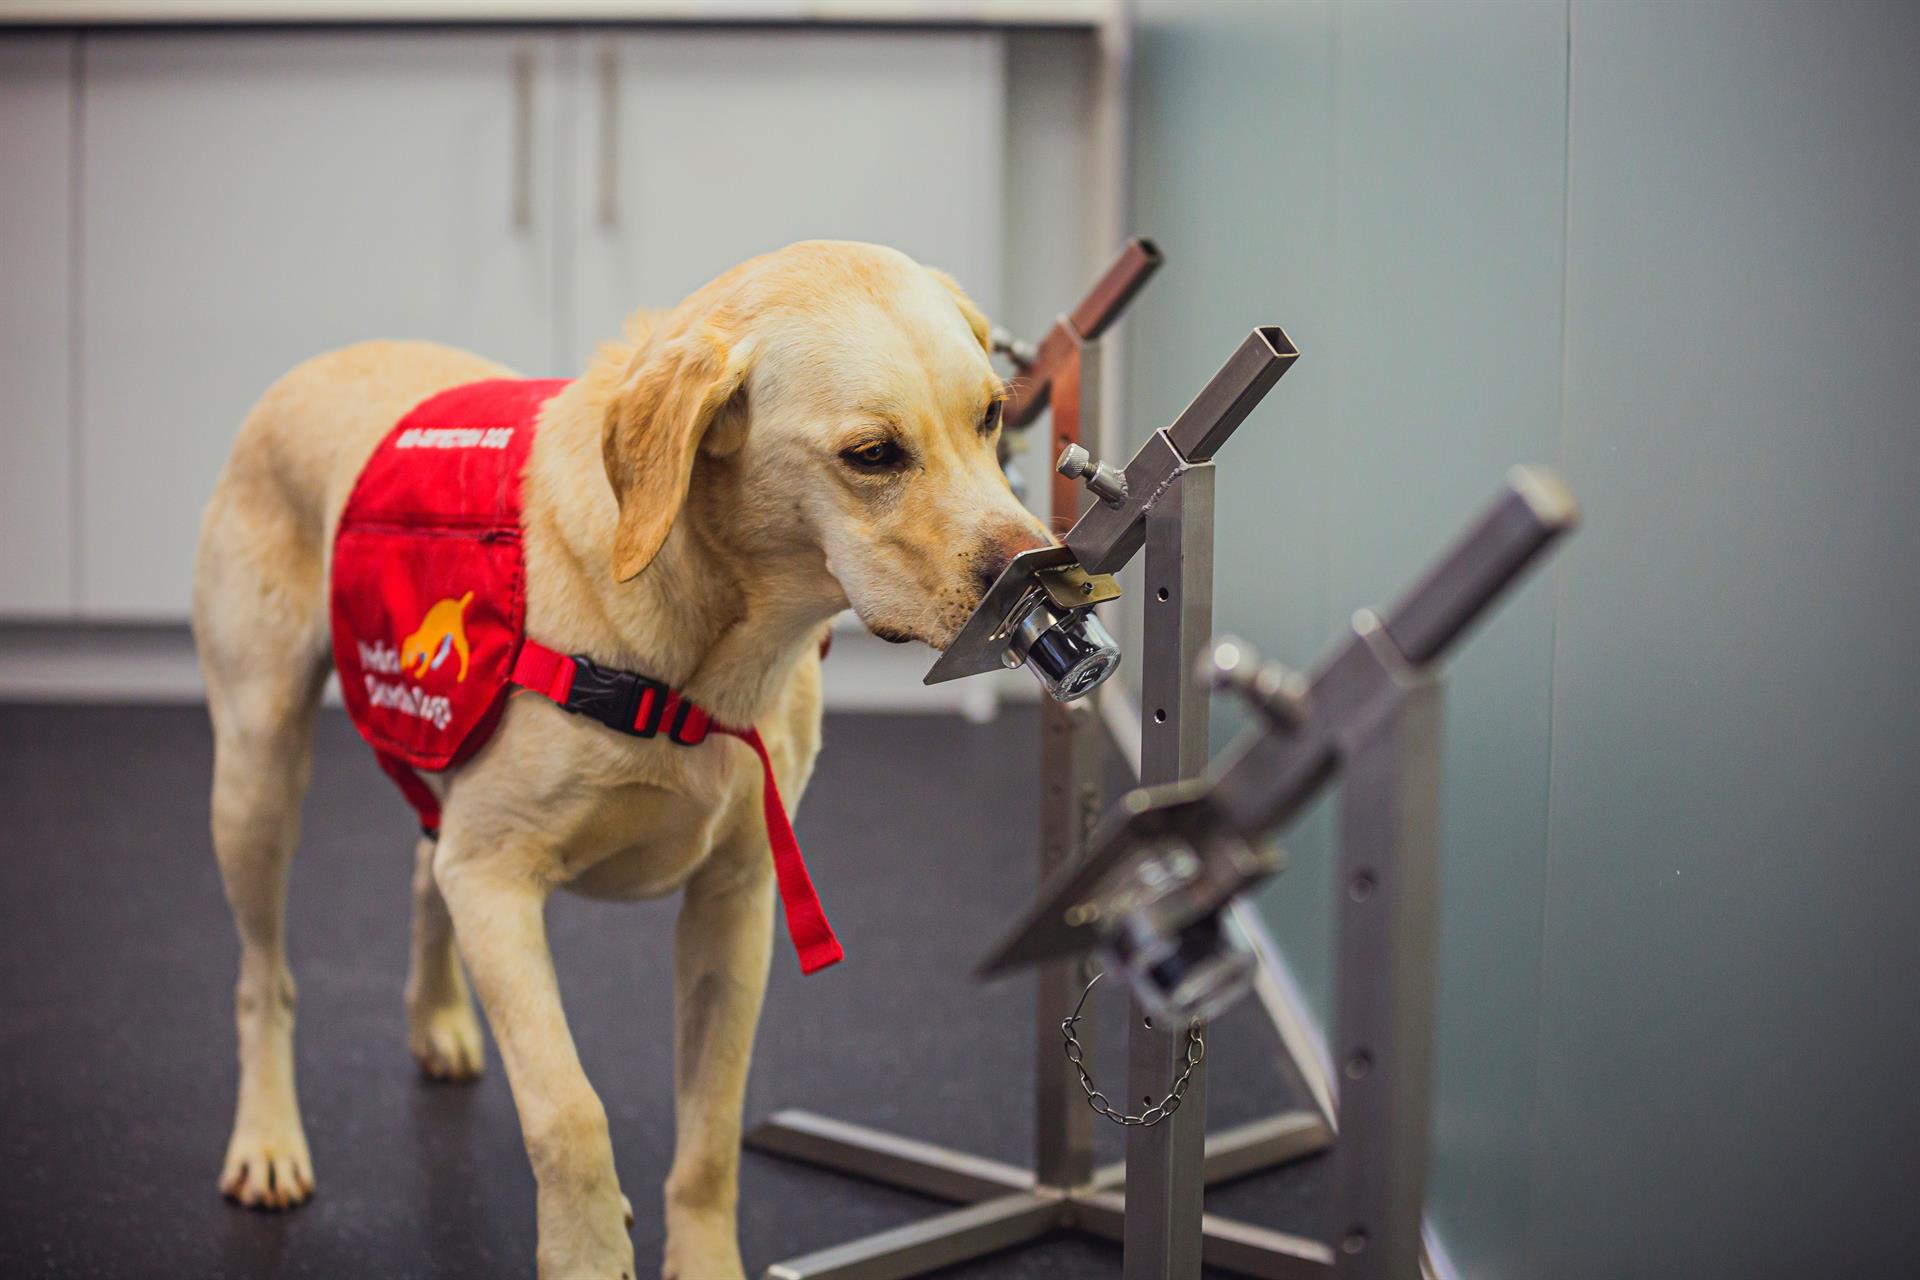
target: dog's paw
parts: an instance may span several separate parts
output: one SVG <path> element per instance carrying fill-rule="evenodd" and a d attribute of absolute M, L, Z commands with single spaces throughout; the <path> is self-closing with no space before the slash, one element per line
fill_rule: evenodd
<path fill-rule="evenodd" d="M 287 1210 L 306 1202 L 313 1193 L 315 1183 L 307 1141 L 297 1123 L 291 1130 L 272 1134 L 255 1131 L 236 1131 L 230 1142 L 219 1181 L 219 1191 L 237 1203 L 260 1209 Z"/>
<path fill-rule="evenodd" d="M 716 1217 L 708 1221 L 670 1220 L 661 1280 L 745 1280 L 745 1272 L 733 1221 Z"/>
<path fill-rule="evenodd" d="M 538 1274 L 541 1280 L 636 1280 L 633 1246 L 621 1218 L 631 1221 L 629 1201 L 616 1190 L 612 1196 L 543 1193 L 539 1202 Z"/>
<path fill-rule="evenodd" d="M 461 1082 L 477 1079 L 482 1072 L 485 1059 L 483 1037 L 478 1019 L 471 1004 L 463 1001 L 410 1012 L 409 1048 L 424 1075 L 438 1081 Z"/>
<path fill-rule="evenodd" d="M 661 1274 L 663 1280 L 745 1280 L 745 1272 L 737 1256 L 731 1259 L 707 1259 L 694 1262 L 677 1261 L 670 1258 L 663 1266 Z"/>

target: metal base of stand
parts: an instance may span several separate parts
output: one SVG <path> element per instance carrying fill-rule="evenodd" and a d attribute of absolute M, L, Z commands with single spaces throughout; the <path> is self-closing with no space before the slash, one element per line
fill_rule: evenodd
<path fill-rule="evenodd" d="M 1040 1186 L 1030 1170 L 803 1111 L 780 1111 L 746 1136 L 748 1148 L 925 1195 L 962 1203 L 965 1207 L 859 1240 L 775 1264 L 767 1272 L 768 1280 L 901 1280 L 1028 1242 L 1058 1230 L 1076 1230 L 1105 1240 L 1121 1240 L 1124 1220 L 1124 1164 L 1100 1167 L 1086 1185 L 1068 1188 Z M 1332 1143 L 1333 1133 L 1319 1112 L 1299 1109 L 1208 1135 L 1201 1173 L 1207 1186 L 1320 1153 Z M 1208 1265 L 1270 1280 L 1325 1275 L 1331 1252 L 1318 1242 L 1210 1215 L 1203 1218 L 1203 1261 Z"/>
<path fill-rule="evenodd" d="M 1068 1230 L 1119 1243 L 1125 1235 L 1125 1163 L 1092 1166 L 1092 1116 L 1058 1044 L 1058 1017 L 1085 985 L 1087 975 L 1075 966 L 1044 968 L 1036 1019 L 1039 1160 L 1054 1182 L 1043 1182 L 1033 1170 L 800 1110 L 779 1111 L 745 1136 L 747 1148 L 966 1207 L 773 1265 L 766 1280 L 904 1280 Z M 1318 1154 L 1334 1144 L 1332 1091 L 1320 1052 L 1271 971 L 1270 943 L 1263 943 L 1255 986 L 1283 1044 L 1278 1060 L 1294 1094 L 1311 1104 L 1206 1136 L 1198 1168 L 1203 1187 L 1234 1180 Z M 1102 690 L 1118 713 L 1043 705 L 1047 795 L 1042 846 L 1043 865 L 1052 867 L 1083 848 L 1093 806 L 1070 802 L 1099 774 L 1094 762 L 1110 742 L 1139 776 L 1139 713 L 1112 684 Z M 1327 1279 L 1333 1260 L 1327 1245 L 1204 1213 L 1199 1220 L 1203 1264 L 1266 1280 Z M 1257 943 L 1264 940 L 1258 921 L 1248 917 L 1238 923 Z M 1110 718 L 1126 727 L 1114 734 Z"/>

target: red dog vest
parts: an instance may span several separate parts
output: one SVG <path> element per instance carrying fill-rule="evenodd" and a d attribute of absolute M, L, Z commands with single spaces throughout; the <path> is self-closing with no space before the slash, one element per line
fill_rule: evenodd
<path fill-rule="evenodd" d="M 539 409 L 567 380 L 499 380 L 454 387 L 415 406 L 389 433 L 366 464 L 344 510 L 334 543 L 330 600 L 334 659 L 349 716 L 432 834 L 439 829 L 439 802 L 415 771 L 441 771 L 472 756 L 490 737 L 515 684 L 622 732 L 696 747 L 711 733 L 737 738 L 754 749 L 763 770 L 763 812 L 790 934 L 805 973 L 837 962 L 843 954 L 815 894 L 758 731 L 715 724 L 705 710 L 658 681 L 560 653 L 526 637 L 520 490 Z"/>

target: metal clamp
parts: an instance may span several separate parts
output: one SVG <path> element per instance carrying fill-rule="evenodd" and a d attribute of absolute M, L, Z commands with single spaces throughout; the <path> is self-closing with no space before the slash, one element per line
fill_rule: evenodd
<path fill-rule="evenodd" d="M 962 629 L 923 679 L 929 685 L 1005 667 L 1028 666 L 1055 700 L 1066 701 L 1083 696 L 1112 674 L 1120 659 L 1119 649 L 1093 612 L 1094 607 L 1120 596 L 1120 586 L 1109 576 L 1086 573 L 1066 547 L 1052 546 L 1022 552 L 1000 575 Z"/>

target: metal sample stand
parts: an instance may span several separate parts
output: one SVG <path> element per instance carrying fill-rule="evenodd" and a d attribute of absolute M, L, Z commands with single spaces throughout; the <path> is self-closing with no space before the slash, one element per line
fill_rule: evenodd
<path fill-rule="evenodd" d="M 746 1134 L 747 1147 L 969 1206 L 901 1228 L 776 1264 L 767 1273 L 769 1280 L 897 1280 L 1009 1247 L 1068 1225 L 1072 1189 L 1119 1184 L 1123 1169 L 1094 1170 L 1092 1122 L 1071 1067 L 1058 1050 L 1058 1018 L 1078 993 L 1082 963 L 1068 959 L 1039 968 L 1035 1028 L 1037 1088 L 1033 1169 L 1028 1170 L 799 1110 L 780 1111 Z M 1151 241 L 1131 240 L 1072 312 L 1061 316 L 1037 345 L 1027 346 L 996 330 L 992 342 L 1018 368 L 1002 418 L 1006 432 L 1027 429 L 1051 405 L 1055 448 L 1078 444 L 1098 418 L 1100 340 L 1163 261 Z M 1089 704 L 1042 701 L 1040 883 L 1067 867 L 1084 850 L 1098 809 L 1102 729 Z M 1078 512 L 1081 490 L 1072 480 L 1056 475 L 1049 491 L 1055 519 Z"/>
<path fill-rule="evenodd" d="M 1335 1276 L 1338 1280 L 1412 1280 L 1422 1263 L 1421 1221 L 1429 1137 L 1440 752 L 1439 659 L 1578 518 L 1573 496 L 1550 474 L 1520 469 L 1501 496 L 1435 566 L 1383 616 L 1362 610 L 1348 637 L 1307 681 L 1272 667 L 1257 669 L 1241 645 L 1225 641 L 1212 652 L 1218 682 L 1247 698 L 1263 725 L 1249 733 L 1206 778 L 1133 792 L 1101 833 L 1088 857 L 1059 878 L 981 965 L 983 974 L 1073 955 L 1122 935 L 1184 936 L 1197 923 L 1216 919 L 1240 894 L 1278 869 L 1257 847 L 1265 834 L 1288 822 L 1337 777 L 1343 780 L 1340 814 L 1338 963 L 1335 1058 L 1342 1078 L 1328 1245 L 1298 1241 L 1263 1274 Z M 1192 1244 L 1148 1242 L 1156 1259 Z M 1174 1217 L 1167 1228 L 1198 1234 Z"/>
<path fill-rule="evenodd" d="M 1208 694 L 1194 675 L 1212 627 L 1215 473 L 1211 458 L 1298 355 L 1278 326 L 1256 330 L 1173 425 L 1152 436 L 1120 475 L 1070 449 L 1060 470 L 1081 476 L 1100 499 L 1066 537 L 1067 546 L 1090 572 L 1112 572 L 1145 543 L 1140 777 L 1146 786 L 1191 778 L 1204 770 L 1209 746 Z M 1205 1216 L 1205 1068 L 1189 1069 L 1189 1029 L 1185 1024 L 1161 1025 L 1135 1000 L 1129 1020 L 1128 1101 L 1166 1098 L 1185 1080 L 1179 1109 L 1156 1124 L 1127 1127 L 1125 1195 L 1103 1192 L 1122 1213 L 1125 1280 L 1197 1280 L 1203 1260 L 1261 1275 L 1274 1274 L 1273 1261 L 1290 1257 L 1299 1242 Z M 1296 1139 L 1291 1149 L 1248 1162 L 1245 1172 L 1322 1149 L 1333 1136 L 1323 1117 L 1310 1110 L 1277 1118 Z"/>
<path fill-rule="evenodd" d="M 1205 1183 L 1238 1177 L 1324 1149 L 1333 1135 L 1319 1110 L 1289 1112 L 1206 1137 L 1198 1080 L 1189 1086 L 1188 1123 L 1129 1130 L 1128 1164 L 1093 1167 L 1093 1114 L 1059 1039 L 1060 1019 L 1080 994 L 1088 976 L 1078 957 L 1040 966 L 1035 1022 L 1037 1093 L 1032 1171 L 802 1111 L 780 1111 L 747 1135 L 747 1146 L 968 1206 L 908 1226 L 776 1264 L 769 1280 L 897 1280 L 1073 1227 L 1109 1239 L 1173 1239 L 1183 1234 L 1145 1221 L 1129 1224 L 1123 1187 L 1130 1168 L 1158 1168 L 1155 1186 L 1176 1189 L 1195 1232 L 1207 1230 L 1206 1261 L 1257 1275 L 1277 1275 L 1265 1265 L 1271 1239 L 1306 1248 L 1311 1243 L 1201 1217 L 1200 1195 Z M 1170 429 L 1158 433 L 1127 471 L 1134 498 L 1103 496 L 1067 535 L 1069 549 L 1089 547 L 1115 568 L 1146 544 L 1150 577 L 1149 612 L 1147 647 L 1150 707 L 1146 749 L 1153 777 L 1189 777 L 1204 766 L 1207 743 L 1206 695 L 1189 676 L 1211 622 L 1212 453 L 1296 356 L 1285 335 L 1274 329 L 1257 332 Z M 1074 448 L 1097 415 L 1099 337 L 1160 262 L 1150 243 L 1132 242 L 1081 304 L 1031 352 L 1001 340 L 1023 369 L 1005 414 L 1010 428 L 1027 425 L 1051 402 L 1055 445 Z M 1098 776 L 1106 732 L 1091 704 L 1042 701 L 1041 882 L 1068 869 L 1084 852 L 1099 803 Z M 1175 1038 L 1137 1027 L 1129 1058 L 1140 1065 L 1135 1096 L 1172 1067 Z M 1080 486 L 1061 474 L 1052 487 L 1052 511 L 1074 513 L 1082 503 Z M 1169 1200 L 1155 1189 L 1132 1199 L 1138 1216 Z M 1194 1245 L 1191 1271 L 1128 1271 L 1130 1275 L 1197 1275 L 1201 1248 Z"/>

